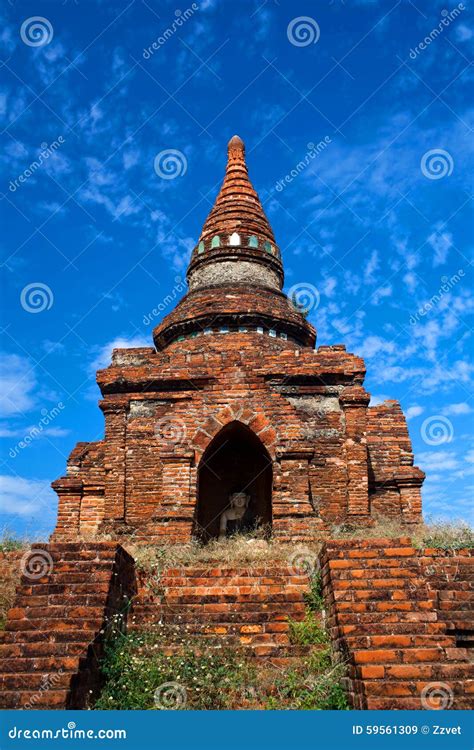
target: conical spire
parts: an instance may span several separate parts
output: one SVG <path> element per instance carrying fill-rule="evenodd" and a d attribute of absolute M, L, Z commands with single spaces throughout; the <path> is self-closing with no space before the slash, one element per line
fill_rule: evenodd
<path fill-rule="evenodd" d="M 205 241 L 217 235 L 228 236 L 235 232 L 249 236 L 256 236 L 259 240 L 275 242 L 273 233 L 258 196 L 249 179 L 245 156 L 245 146 L 242 140 L 238 135 L 233 135 L 228 144 L 228 158 L 224 181 L 211 211 L 204 224 L 199 241 Z"/>
<path fill-rule="evenodd" d="M 314 347 L 316 332 L 282 292 L 284 273 L 279 250 L 257 194 L 249 180 L 245 157 L 244 142 L 237 136 L 233 136 L 228 145 L 228 159 L 224 180 L 214 205 L 205 223 L 199 240 L 193 251 L 187 273 L 189 291 L 177 306 L 154 330 L 154 340 L 157 350 L 162 350 L 171 344 L 195 338 L 199 341 L 210 334 L 237 333 L 241 335 L 258 335 L 258 346 L 262 345 L 260 335 L 267 333 L 269 342 L 278 339 L 291 345 Z"/>

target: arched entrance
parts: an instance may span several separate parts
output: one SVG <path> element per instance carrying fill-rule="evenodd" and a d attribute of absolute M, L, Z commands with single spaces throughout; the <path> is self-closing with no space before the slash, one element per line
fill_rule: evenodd
<path fill-rule="evenodd" d="M 272 481 L 272 461 L 265 447 L 255 433 L 242 423 L 234 421 L 223 428 L 210 443 L 201 459 L 198 469 L 198 497 L 196 513 L 195 535 L 205 540 L 218 537 L 220 517 L 223 511 L 228 508 L 230 495 L 237 492 L 245 492 L 250 498 L 245 517 L 244 528 L 254 528 L 258 525 L 270 526 L 272 518 L 271 505 Z"/>

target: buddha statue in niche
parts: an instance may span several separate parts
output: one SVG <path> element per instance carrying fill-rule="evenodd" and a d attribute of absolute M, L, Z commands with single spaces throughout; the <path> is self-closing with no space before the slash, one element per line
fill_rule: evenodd
<path fill-rule="evenodd" d="M 244 492 L 234 492 L 229 497 L 229 505 L 222 513 L 220 517 L 219 534 L 219 540 L 223 540 L 231 533 L 244 528 L 247 521 L 248 509 L 250 501 L 250 495 Z"/>

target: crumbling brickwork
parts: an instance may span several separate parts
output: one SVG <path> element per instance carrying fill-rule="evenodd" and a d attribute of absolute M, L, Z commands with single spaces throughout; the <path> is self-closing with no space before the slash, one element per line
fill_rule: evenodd
<path fill-rule="evenodd" d="M 218 518 L 225 506 L 222 494 L 248 490 L 254 523 L 263 522 L 278 537 L 294 540 L 308 538 L 347 522 L 365 527 L 378 515 L 394 517 L 409 524 L 420 520 L 422 472 L 415 467 L 404 415 L 396 401 L 369 408 L 370 397 L 364 388 L 365 362 L 341 345 L 315 348 L 316 332 L 297 304 L 282 292 L 284 275 L 280 252 L 257 195 L 248 178 L 243 142 L 237 136 L 230 140 L 227 168 L 223 185 L 194 250 L 188 270 L 189 292 L 154 330 L 154 347 L 114 351 L 111 366 L 96 375 L 104 399 L 99 403 L 105 418 L 105 436 L 102 442 L 78 445 L 71 455 L 66 476 L 52 483 L 60 498 L 55 540 L 87 536 L 106 530 L 114 534 L 129 532 L 144 540 L 189 540 L 192 535 L 209 538 L 218 534 Z M 213 468 L 222 479 L 220 487 L 208 485 L 202 471 L 224 436 L 235 445 L 234 458 Z M 269 481 L 258 481 L 247 472 L 250 451 L 260 454 L 269 467 L 259 466 Z"/>
<path fill-rule="evenodd" d="M 128 605 L 136 593 L 134 561 L 118 544 L 110 543 L 72 543 L 34 545 L 24 560 L 24 571 L 13 607 L 9 611 L 5 631 L 0 633 L 0 708 L 33 709 L 71 708 L 81 709 L 91 705 L 99 693 L 102 683 L 99 665 L 106 635 L 112 627 L 125 626 Z"/>
<path fill-rule="evenodd" d="M 348 691 L 352 705 L 355 709 L 465 709 L 474 707 L 474 679 L 472 615 L 473 598 L 474 562 L 472 550 L 446 551 L 438 549 L 414 549 L 409 538 L 356 541 L 327 541 L 321 555 L 321 561 L 328 624 L 332 640 L 348 668 Z"/>

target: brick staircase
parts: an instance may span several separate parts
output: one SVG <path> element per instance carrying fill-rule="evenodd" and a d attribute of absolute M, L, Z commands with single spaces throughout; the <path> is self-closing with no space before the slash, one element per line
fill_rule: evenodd
<path fill-rule="evenodd" d="M 284 665 L 306 652 L 307 648 L 290 644 L 288 618 L 301 621 L 305 614 L 304 594 L 310 589 L 307 575 L 297 575 L 290 566 L 277 563 L 270 564 L 266 567 L 217 567 L 217 560 L 214 567 L 185 567 L 165 570 L 156 585 L 147 575 L 139 574 L 139 594 L 133 605 L 128 627 L 139 628 L 159 622 L 165 627 L 185 629 L 187 633 L 198 635 L 205 639 L 213 640 L 217 637 L 221 644 L 239 644 L 249 656 L 265 659 L 275 665 Z"/>
<path fill-rule="evenodd" d="M 472 552 L 465 550 L 451 553 L 440 550 L 417 550 L 410 546 L 410 538 L 385 539 L 362 542 L 332 541 L 325 544 L 321 556 L 324 589 L 331 637 L 350 666 L 348 685 L 353 707 L 359 709 L 417 709 L 425 707 L 421 701 L 422 690 L 433 696 L 430 706 L 437 700 L 440 707 L 461 709 L 473 707 L 474 683 L 474 665 L 471 660 L 472 651 L 466 647 L 472 640 L 472 609 L 474 570 Z"/>
<path fill-rule="evenodd" d="M 100 689 L 99 659 L 102 653 L 104 634 L 112 618 L 123 613 L 126 603 L 134 593 L 134 560 L 115 542 L 89 544 L 83 543 L 43 544 L 33 545 L 20 583 L 13 608 L 9 610 L 5 632 L 0 632 L 0 708 L 84 708 Z"/>

